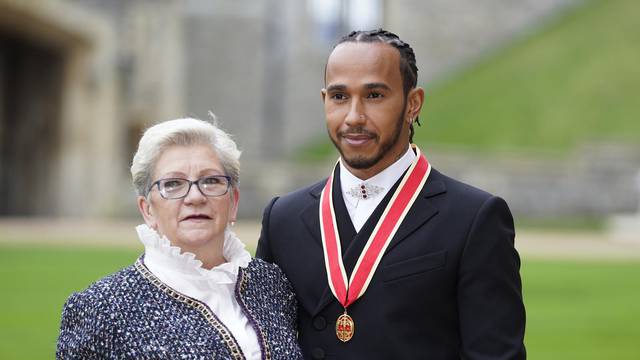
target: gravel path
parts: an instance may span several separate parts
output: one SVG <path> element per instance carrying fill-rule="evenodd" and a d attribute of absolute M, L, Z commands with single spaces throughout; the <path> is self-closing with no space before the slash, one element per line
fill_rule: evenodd
<path fill-rule="evenodd" d="M 138 242 L 134 228 L 139 222 L 128 220 L 86 220 L 15 218 L 0 218 L 0 244 L 42 244 L 58 246 L 68 245 L 129 247 L 142 249 L 142 245 Z M 589 232 L 545 231 L 522 230 L 517 232 L 516 245 L 523 259 L 595 259 L 640 260 L 640 234 L 627 233 L 623 234 Z M 240 220 L 233 229 L 249 248 L 254 248 L 260 232 L 260 222 L 256 220 Z"/>

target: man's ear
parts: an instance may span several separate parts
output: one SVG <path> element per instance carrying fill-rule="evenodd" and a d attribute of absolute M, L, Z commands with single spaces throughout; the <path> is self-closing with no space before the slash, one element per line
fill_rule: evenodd
<path fill-rule="evenodd" d="M 327 92 L 326 88 L 322 88 L 321 91 L 321 95 L 322 101 L 324 104 L 326 97 Z"/>
<path fill-rule="evenodd" d="M 406 118 L 411 122 L 420 115 L 420 112 L 424 102 L 424 95 L 425 97 L 424 91 L 420 86 L 415 88 L 411 89 L 407 97 L 407 103 Z"/>
<path fill-rule="evenodd" d="M 142 196 L 138 196 L 137 201 L 138 208 L 140 212 L 143 217 L 146 224 L 152 229 L 157 230 L 157 221 L 153 213 L 151 206 L 150 200 Z"/>

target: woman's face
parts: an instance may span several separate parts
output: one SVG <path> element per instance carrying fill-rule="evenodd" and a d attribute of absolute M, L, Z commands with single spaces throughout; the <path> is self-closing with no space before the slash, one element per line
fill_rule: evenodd
<path fill-rule="evenodd" d="M 203 248 L 207 250 L 223 245 L 225 228 L 230 221 L 235 221 L 236 217 L 239 194 L 237 188 L 233 187 L 224 195 L 215 197 L 207 197 L 200 192 L 194 183 L 185 198 L 179 199 L 165 199 L 160 195 L 157 185 L 153 187 L 147 198 L 140 196 L 138 200 L 139 209 L 148 225 L 169 239 L 174 246 L 179 246 L 182 250 L 198 254 L 198 250 Z M 152 181 L 168 178 L 183 178 L 193 181 L 205 176 L 218 175 L 225 175 L 224 170 L 217 156 L 208 145 L 196 145 L 194 146 L 171 146 L 162 153 L 156 163 Z"/>

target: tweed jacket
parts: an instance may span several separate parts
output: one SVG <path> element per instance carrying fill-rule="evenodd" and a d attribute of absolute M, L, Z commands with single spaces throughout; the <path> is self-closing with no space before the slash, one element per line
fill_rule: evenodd
<path fill-rule="evenodd" d="M 64 307 L 56 355 L 59 359 L 245 359 L 241 348 L 227 328 L 204 303 L 180 293 L 163 283 L 147 269 L 142 256 L 132 265 L 95 283 L 85 290 L 74 294 L 69 298 Z M 235 296 L 258 335 L 263 359 L 301 359 L 296 337 L 296 300 L 290 284 L 278 267 L 258 259 L 253 259 L 247 268 L 240 268 L 235 290 Z"/>

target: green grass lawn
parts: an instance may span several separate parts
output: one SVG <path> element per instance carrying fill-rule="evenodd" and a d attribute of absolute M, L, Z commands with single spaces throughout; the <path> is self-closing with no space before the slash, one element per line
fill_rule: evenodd
<path fill-rule="evenodd" d="M 422 114 L 426 126 L 417 131 L 416 142 L 426 144 L 435 143 L 462 144 L 491 149 L 525 148 L 570 149 L 584 141 L 619 140 L 640 141 L 640 104 L 637 99 L 640 92 L 640 68 L 637 64 L 640 56 L 640 3 L 636 0 L 593 0 L 550 23 L 539 32 L 521 40 L 440 84 L 426 85 L 428 96 Z"/>
<path fill-rule="evenodd" d="M 527 310 L 526 343 L 530 359 L 630 359 L 640 359 L 640 263 L 617 262 L 600 262 L 524 261 L 522 271 L 524 288 L 523 293 Z"/>
<path fill-rule="evenodd" d="M 587 0 L 584 4 L 557 17 L 527 36 L 522 36 L 503 48 L 489 54 L 479 61 L 436 83 L 422 84 L 427 94 L 421 117 L 422 127 L 416 127 L 415 142 L 427 150 L 433 145 L 460 145 L 476 150 L 490 151 L 544 149 L 552 152 L 566 152 L 585 142 L 612 141 L 640 142 L 640 103 L 637 99 L 640 92 L 640 24 L 640 0 Z M 337 157 L 330 142 L 324 134 L 315 142 L 303 148 L 298 156 L 304 161 Z"/>
<path fill-rule="evenodd" d="M 59 326 L 61 310 L 66 299 L 72 292 L 81 290 L 97 279 L 134 262 L 138 254 L 132 250 L 70 248 L 19 246 L 0 245 L 0 281 L 2 285 L 2 296 L 0 296 L 0 307 L 2 314 L 0 321 L 0 359 L 46 359 L 53 358 Z"/>
<path fill-rule="evenodd" d="M 640 262 L 592 262 L 524 261 L 522 271 L 527 312 L 527 346 L 530 359 L 613 359 L 620 360 L 640 358 L 640 288 Z M 0 245 L 0 279 L 2 286 L 0 328 L 0 359 L 41 359 L 53 357 L 62 305 L 71 292 L 83 289 L 93 281 L 132 263 L 139 254 L 133 250 L 69 248 Z"/>

